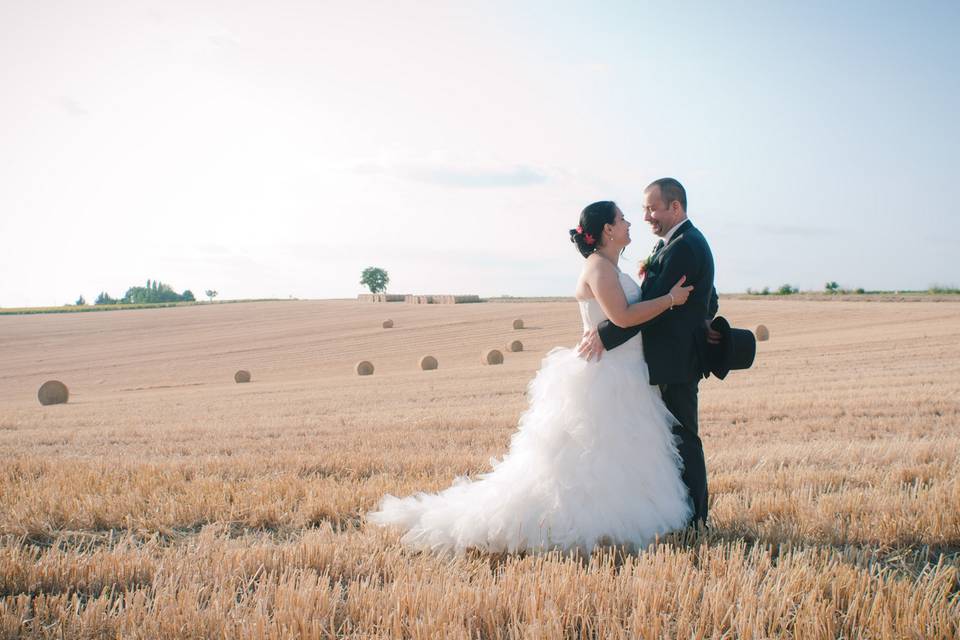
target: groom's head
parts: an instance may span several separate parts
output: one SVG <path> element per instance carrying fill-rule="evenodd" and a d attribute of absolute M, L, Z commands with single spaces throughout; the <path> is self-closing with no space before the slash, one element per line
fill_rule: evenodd
<path fill-rule="evenodd" d="M 686 211 L 687 203 L 685 190 L 679 181 L 672 178 L 662 178 L 649 184 L 644 191 L 644 219 L 650 226 L 655 235 L 663 237 L 675 226 L 686 219 Z"/>

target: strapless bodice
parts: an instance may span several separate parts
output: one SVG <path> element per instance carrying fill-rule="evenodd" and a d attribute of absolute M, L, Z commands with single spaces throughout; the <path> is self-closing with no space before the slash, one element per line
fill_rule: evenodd
<path fill-rule="evenodd" d="M 580 310 L 584 328 L 584 331 L 594 328 L 601 322 L 607 319 L 597 299 L 579 300 Z M 641 296 L 640 286 L 628 275 L 619 271 L 619 281 L 625 295 L 628 304 L 632 304 L 639 301 Z"/>

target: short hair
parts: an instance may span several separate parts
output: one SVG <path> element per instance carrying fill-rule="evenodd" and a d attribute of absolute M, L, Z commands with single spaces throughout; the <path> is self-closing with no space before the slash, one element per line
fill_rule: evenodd
<path fill-rule="evenodd" d="M 654 187 L 659 187 L 662 199 L 668 207 L 675 200 L 680 202 L 683 211 L 687 212 L 687 199 L 685 190 L 681 183 L 675 179 L 667 177 L 656 180 L 646 187 L 645 191 L 652 189 Z"/>

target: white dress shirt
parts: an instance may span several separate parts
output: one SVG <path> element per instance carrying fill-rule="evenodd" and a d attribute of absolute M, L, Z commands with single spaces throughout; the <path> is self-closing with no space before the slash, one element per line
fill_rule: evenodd
<path fill-rule="evenodd" d="M 667 232 L 667 234 L 663 237 L 664 245 L 668 244 L 675 233 L 679 227 L 683 225 L 689 218 L 685 218 L 679 222 Z"/>

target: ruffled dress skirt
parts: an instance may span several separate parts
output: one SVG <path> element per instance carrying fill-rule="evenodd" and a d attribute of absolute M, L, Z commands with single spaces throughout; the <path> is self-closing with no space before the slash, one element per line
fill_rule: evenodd
<path fill-rule="evenodd" d="M 487 552 L 570 550 L 589 551 L 599 544 L 613 544 L 644 548 L 659 535 L 685 527 L 692 514 L 691 504 L 681 476 L 682 463 L 671 428 L 675 421 L 663 403 L 656 387 L 650 386 L 639 335 L 604 355 L 600 361 L 586 362 L 571 349 L 557 348 L 548 353 L 528 389 L 529 409 L 522 415 L 507 452 L 501 460 L 491 459 L 492 470 L 474 478 L 458 477 L 450 487 L 438 493 L 421 493 L 403 498 L 385 495 L 377 511 L 367 514 L 368 522 L 402 530 L 402 543 L 418 550 L 459 553 L 472 549 Z"/>

